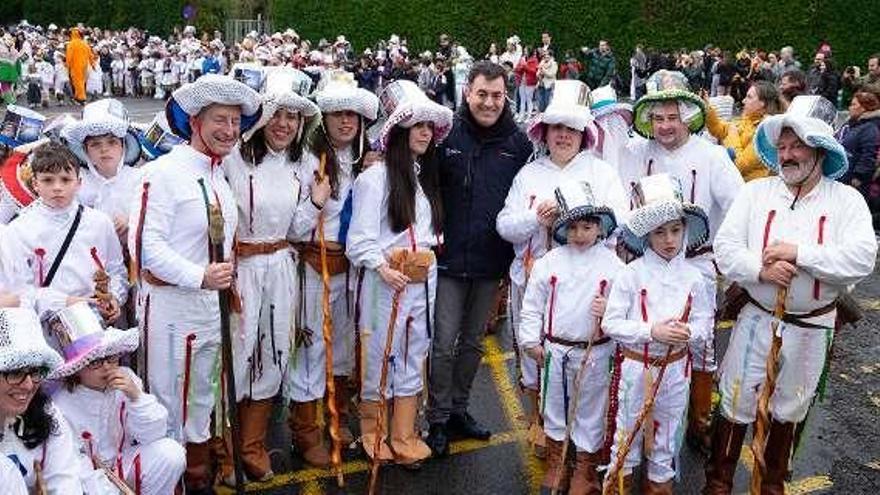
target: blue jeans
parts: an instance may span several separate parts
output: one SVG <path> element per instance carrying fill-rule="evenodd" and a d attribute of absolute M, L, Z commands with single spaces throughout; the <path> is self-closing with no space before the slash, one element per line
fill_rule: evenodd
<path fill-rule="evenodd" d="M 537 89 L 537 99 L 538 111 L 541 112 L 545 111 L 550 101 L 552 95 L 553 89 L 551 88 L 546 88 L 540 85 Z"/>

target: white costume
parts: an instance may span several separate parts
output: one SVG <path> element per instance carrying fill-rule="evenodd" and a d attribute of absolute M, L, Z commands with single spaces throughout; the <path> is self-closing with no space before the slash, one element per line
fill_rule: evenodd
<path fill-rule="evenodd" d="M 599 340 L 604 336 L 595 326 L 596 319 L 590 315 L 590 304 L 601 288 L 605 288 L 604 297 L 608 296 L 613 281 L 624 265 L 614 253 L 600 242 L 582 252 L 568 246 L 558 246 L 536 262 L 523 301 L 519 334 L 521 349 L 527 349 L 543 345 L 546 355 L 545 363 L 550 365 L 543 370 L 546 388 L 543 392 L 544 432 L 555 441 L 564 441 L 568 414 L 566 400 L 579 393 L 578 406 L 572 429 L 572 440 L 579 451 L 594 453 L 603 447 L 605 428 L 605 412 L 608 400 L 609 364 L 614 348 L 611 342 Z M 582 345 L 594 340 L 579 392 L 575 390 L 575 379 L 586 350 Z M 579 345 L 566 345 L 558 339 Z"/>
<path fill-rule="evenodd" d="M 103 465 L 112 468 L 131 487 L 139 486 L 144 494 L 171 494 L 185 468 L 185 454 L 181 445 L 166 436 L 168 412 L 152 395 L 142 392 L 137 401 L 129 400 L 123 392 L 116 390 L 98 391 L 79 385 L 72 391 L 62 386 L 53 396 L 54 403 L 64 415 L 80 445 L 81 462 L 88 473 L 94 467 L 89 455 L 96 455 Z M 142 389 L 140 381 L 131 370 L 124 368 L 138 387 Z M 91 437 L 91 442 L 85 442 L 84 437 Z"/>
<path fill-rule="evenodd" d="M 112 219 L 120 217 L 127 221 L 129 217 L 130 209 L 132 205 L 132 197 L 136 195 L 142 180 L 143 171 L 138 168 L 127 166 L 120 162 L 115 177 L 105 178 L 90 167 L 81 169 L 82 185 L 78 193 L 79 200 L 84 204 L 104 213 Z"/>
<path fill-rule="evenodd" d="M 23 476 L 15 463 L 9 458 L 4 456 L 0 456 L 0 486 L 3 486 L 8 495 L 29 495 L 26 487 Z"/>
<path fill-rule="evenodd" d="M 223 162 L 223 168 L 238 205 L 238 219 L 237 242 L 246 245 L 262 245 L 273 250 L 249 256 L 237 255 L 237 287 L 241 294 L 243 311 L 240 316 L 239 333 L 233 340 L 238 401 L 247 397 L 256 400 L 268 399 L 276 394 L 282 382 L 282 375 L 287 371 L 293 309 L 297 288 L 295 282 L 295 266 L 286 239 L 291 228 L 300 193 L 300 183 L 295 173 L 298 163 L 289 162 L 286 150 L 277 153 L 269 149 L 259 165 L 246 162 L 237 147 Z"/>
<path fill-rule="evenodd" d="M 39 312 L 64 307 L 68 296 L 91 297 L 95 294 L 94 276 L 98 268 L 91 252 L 93 248 L 110 278 L 110 292 L 122 305 L 126 300 L 128 285 L 120 244 L 112 223 L 104 213 L 82 206 L 81 219 L 71 243 L 49 287 L 42 287 L 45 280 L 67 234 L 73 225 L 77 212 L 81 205 L 75 200 L 66 209 L 52 209 L 39 200 L 10 223 L 4 234 L 4 249 L 15 263 L 17 269 L 26 269 L 27 273 L 20 273 L 15 277 L 18 282 L 26 280 L 28 284 L 38 288 L 36 295 Z"/>

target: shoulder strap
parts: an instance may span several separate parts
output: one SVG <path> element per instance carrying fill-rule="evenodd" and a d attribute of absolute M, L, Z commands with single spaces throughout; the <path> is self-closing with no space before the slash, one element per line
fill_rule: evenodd
<path fill-rule="evenodd" d="M 79 204 L 74 220 L 60 248 L 60 249 L 51 266 L 47 276 L 44 280 L 43 287 L 48 287 L 51 283 L 62 261 L 68 250 L 73 237 L 77 231 L 82 215 L 84 209 L 83 205 Z"/>

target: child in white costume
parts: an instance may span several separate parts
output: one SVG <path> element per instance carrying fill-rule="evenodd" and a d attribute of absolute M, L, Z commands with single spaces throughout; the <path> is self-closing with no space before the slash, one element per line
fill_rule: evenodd
<path fill-rule="evenodd" d="M 684 259 L 685 250 L 700 247 L 708 236 L 708 220 L 700 208 L 681 201 L 679 186 L 665 173 L 640 179 L 637 189 L 641 206 L 633 211 L 620 234 L 626 248 L 633 254 L 641 257 L 628 265 L 616 280 L 609 299 L 603 324 L 604 331 L 618 342 L 610 398 L 611 413 L 616 413 L 616 429 L 611 447 L 611 468 L 606 484 L 611 484 L 613 494 L 623 484 L 623 493 L 629 493 L 633 469 L 640 464 L 643 455 L 648 458 L 645 493 L 671 493 L 677 454 L 682 442 L 688 400 L 691 362 L 688 345 L 709 337 L 712 328 L 714 302 L 710 299 L 699 270 Z M 654 404 L 642 418 L 641 428 L 636 429 L 641 410 L 652 393 L 656 393 Z M 629 437 L 635 435 L 629 452 L 624 452 Z"/>
<path fill-rule="evenodd" d="M 510 269 L 510 315 L 514 336 L 518 334 L 520 307 L 532 264 L 552 248 L 551 225 L 557 217 L 554 190 L 562 183 L 587 182 L 596 197 L 597 204 L 610 206 L 618 216 L 626 211 L 626 198 L 619 176 L 610 165 L 591 153 L 597 142 L 597 128 L 587 106 L 589 99 L 589 88 L 579 80 L 557 81 L 550 106 L 530 122 L 528 134 L 537 147 L 548 151 L 523 167 L 516 176 L 496 222 L 499 234 L 514 245 L 515 257 Z M 529 356 L 520 354 L 519 361 L 521 387 L 531 407 L 530 442 L 535 446 L 536 454 L 541 455 L 544 445 L 543 434 L 540 430 L 538 411 L 539 374 L 536 363 Z"/>
<path fill-rule="evenodd" d="M 541 488 L 552 490 L 566 486 L 567 472 L 561 458 L 568 427 L 576 449 L 576 466 L 571 478 L 568 493 L 575 495 L 598 493 L 600 486 L 597 472 L 605 435 L 605 414 L 610 376 L 608 363 L 613 353 L 613 346 L 598 326 L 612 282 L 624 265 L 615 254 L 601 242 L 615 230 L 616 220 L 611 208 L 597 204 L 588 185 L 582 181 L 562 184 L 556 191 L 561 216 L 554 225 L 554 236 L 560 246 L 553 249 L 535 263 L 522 304 L 519 340 L 522 349 L 539 362 L 542 368 L 544 433 L 548 436 L 547 457 L 548 469 Z M 577 396 L 576 409 L 569 418 L 569 412 L 574 405 L 570 403 Z M 584 373 L 579 383 L 576 378 L 583 365 Z"/>
<path fill-rule="evenodd" d="M 435 143 L 445 138 L 452 126 L 452 111 L 433 102 L 411 81 L 398 81 L 386 87 L 382 96 L 383 110 L 388 119 L 383 126 L 379 141 L 386 152 L 385 162 L 372 165 L 356 181 L 354 187 L 354 212 L 347 253 L 354 264 L 364 268 L 360 275 L 359 309 L 361 336 L 361 427 L 364 448 L 369 455 L 412 467 L 432 453 L 416 431 L 419 397 L 424 387 L 425 367 L 431 340 L 433 305 L 436 289 L 436 263 L 432 249 L 439 242 L 439 179 L 434 155 Z M 380 418 L 391 418 L 390 445 L 384 442 L 388 433 L 379 422 Z M 411 195 L 397 194 L 396 191 L 408 191 Z"/>
<path fill-rule="evenodd" d="M 166 436 L 168 412 L 154 397 L 144 392 L 141 382 L 129 368 L 119 366 L 119 356 L 136 350 L 138 343 L 137 329 L 124 331 L 111 328 L 103 329 L 94 311 L 86 303 L 82 302 L 46 316 L 43 321 L 48 333 L 56 338 L 49 340 L 65 355 L 65 363 L 50 374 L 50 378 L 65 380 L 52 398 L 67 420 L 80 447 L 84 486 L 93 481 L 91 474 L 95 468 L 111 470 L 131 488 L 142 494 L 171 494 L 185 468 L 185 452 L 180 444 Z"/>

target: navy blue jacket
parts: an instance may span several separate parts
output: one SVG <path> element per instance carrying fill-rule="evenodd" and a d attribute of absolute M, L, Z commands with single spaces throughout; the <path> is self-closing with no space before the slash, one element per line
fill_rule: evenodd
<path fill-rule="evenodd" d="M 455 115 L 452 131 L 439 148 L 440 180 L 444 214 L 444 244 L 438 255 L 438 271 L 442 275 L 464 278 L 483 278 L 500 279 L 505 276 L 514 257 L 512 246 L 501 238 L 496 229 L 496 217 L 502 208 L 515 176 L 532 154 L 533 148 L 527 137 L 517 126 L 507 105 L 497 123 L 489 128 L 480 127 L 474 122 L 466 103 Z"/>
<path fill-rule="evenodd" d="M 871 180 L 875 171 L 878 149 L 880 145 L 880 112 L 871 112 L 863 115 L 858 120 L 847 122 L 848 129 L 841 133 L 840 140 L 847 153 L 849 161 L 849 168 L 843 180 L 848 183 L 850 179 L 857 178 L 863 183 Z"/>

